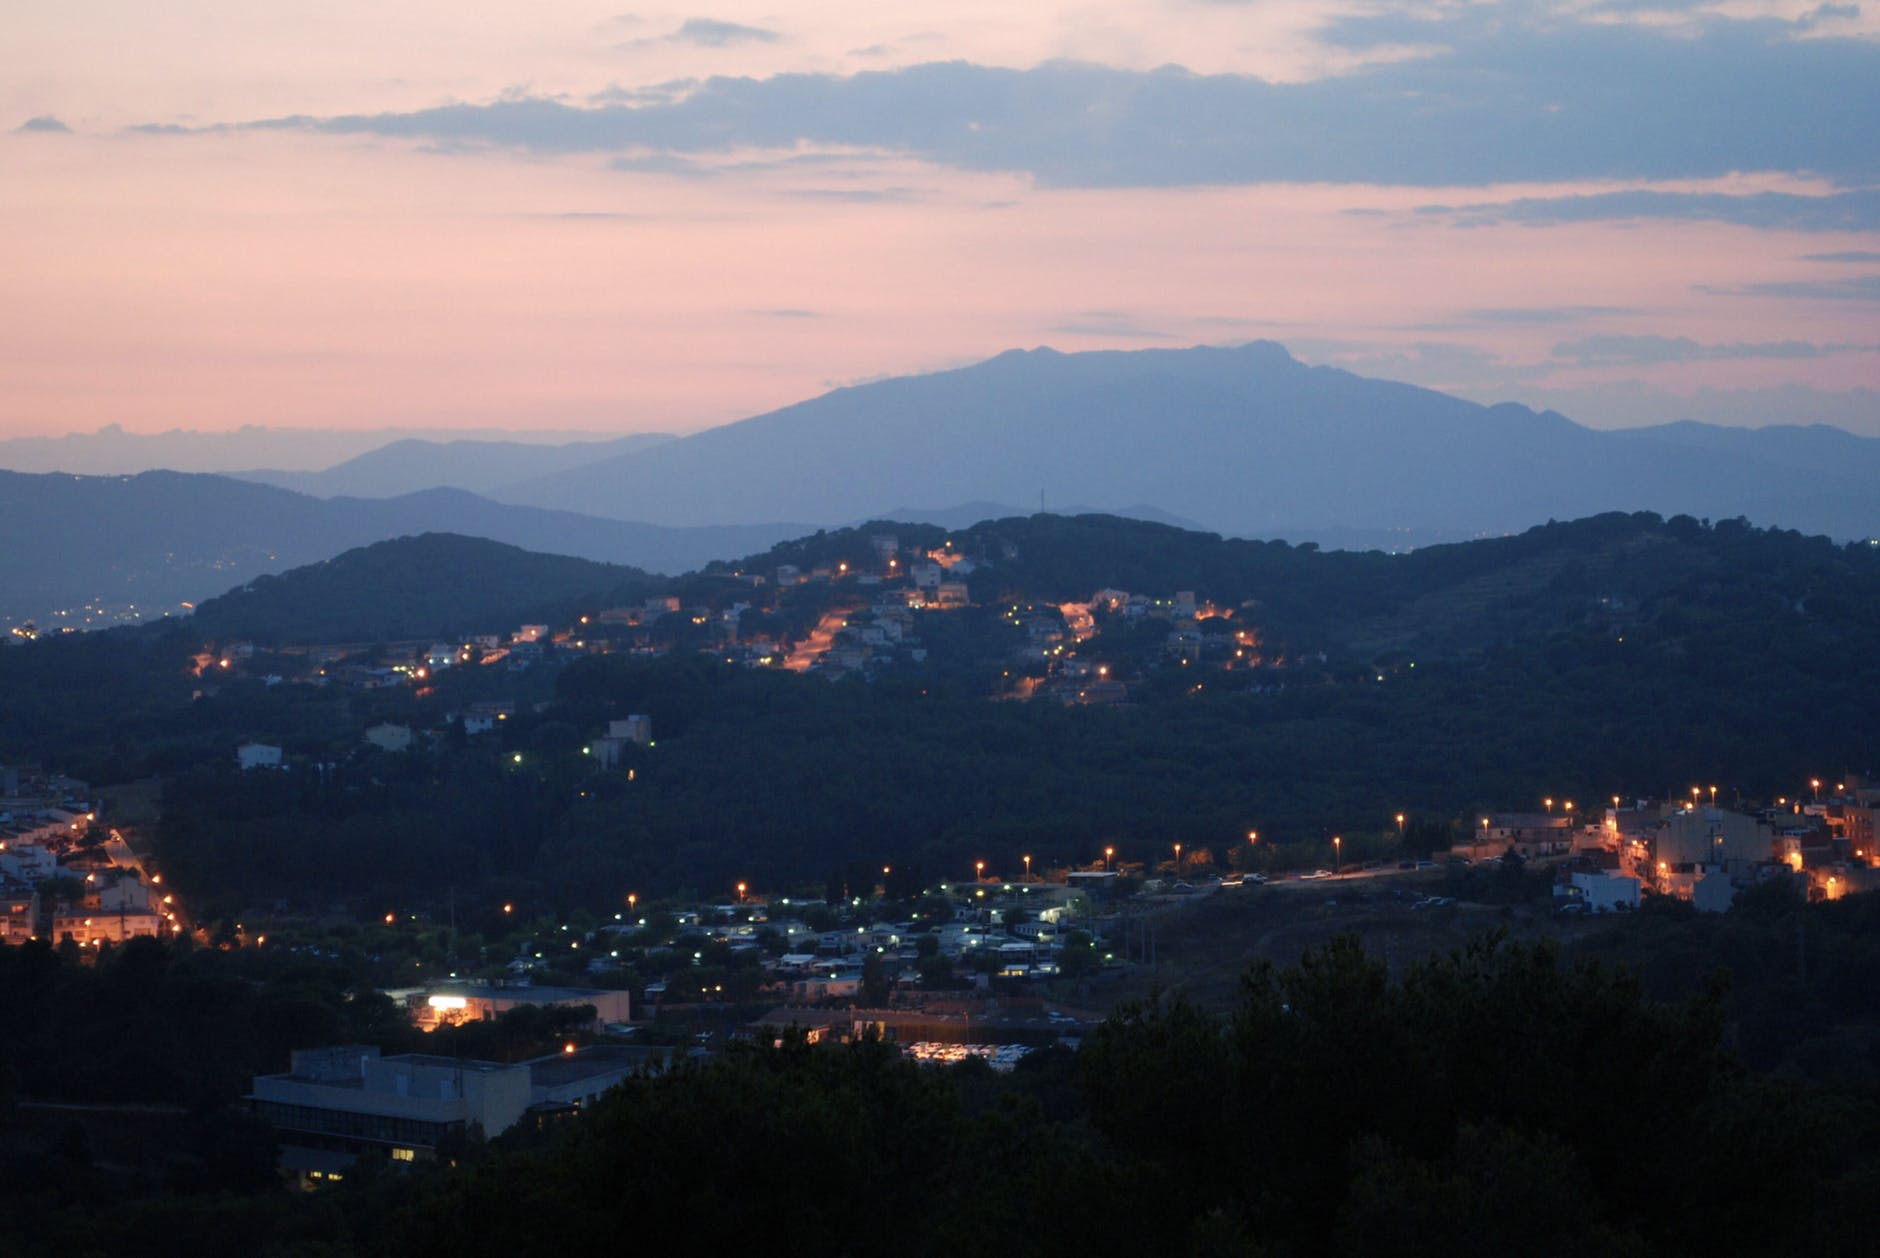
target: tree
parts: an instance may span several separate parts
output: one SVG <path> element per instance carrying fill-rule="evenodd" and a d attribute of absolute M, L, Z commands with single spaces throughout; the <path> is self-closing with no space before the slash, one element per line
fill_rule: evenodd
<path fill-rule="evenodd" d="M 888 1003 L 891 986 L 881 952 L 869 951 L 864 958 L 862 970 L 861 993 L 864 1004 L 869 1007 L 882 1007 Z"/>

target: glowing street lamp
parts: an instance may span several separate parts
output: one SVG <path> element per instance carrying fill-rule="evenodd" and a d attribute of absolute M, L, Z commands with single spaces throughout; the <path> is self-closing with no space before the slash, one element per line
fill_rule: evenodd
<path fill-rule="evenodd" d="M 1404 813 L 1399 812 L 1395 816 L 1395 820 L 1399 830 L 1400 835 L 1400 839 L 1404 836 L 1406 818 Z"/>
<path fill-rule="evenodd" d="M 1110 870 L 1115 851 L 1114 846 L 1106 846 L 1104 850 L 1106 871 Z"/>
<path fill-rule="evenodd" d="M 1027 854 L 1022 857 L 1025 868 L 1025 876 L 1028 881 L 1031 875 L 1031 867 L 1032 857 Z"/>
<path fill-rule="evenodd" d="M 975 863 L 975 881 L 983 881 L 983 875 L 986 864 L 984 860 L 977 860 Z"/>
<path fill-rule="evenodd" d="M 747 890 L 747 884 L 741 881 L 736 884 L 736 890 L 739 903 L 743 903 L 745 899 Z"/>
<path fill-rule="evenodd" d="M 1341 872 L 1342 862 L 1342 836 L 1334 835 L 1333 840 L 1335 851 L 1335 858 L 1334 875 L 1336 876 Z"/>
<path fill-rule="evenodd" d="M 1181 856 L 1182 844 L 1178 842 L 1173 845 L 1175 868 L 1178 876 L 1181 868 Z"/>

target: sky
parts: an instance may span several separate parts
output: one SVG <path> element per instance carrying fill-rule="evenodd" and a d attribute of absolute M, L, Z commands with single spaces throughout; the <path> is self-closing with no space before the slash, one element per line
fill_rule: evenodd
<path fill-rule="evenodd" d="M 1515 400 L 1607 428 L 1690 418 L 1733 424 L 1824 422 L 1880 437 L 1880 5 L 1770 0 L 1425 0 L 1419 3 L 1157 0 L 717 2 L 696 8 L 623 10 L 621 1 L 267 4 L 246 0 L 68 0 L 0 9 L 0 439 L 83 431 L 295 427 L 694 431 L 851 383 L 967 364 L 1011 348 L 1120 349 L 1278 340 L 1300 358 L 1492 401 Z"/>

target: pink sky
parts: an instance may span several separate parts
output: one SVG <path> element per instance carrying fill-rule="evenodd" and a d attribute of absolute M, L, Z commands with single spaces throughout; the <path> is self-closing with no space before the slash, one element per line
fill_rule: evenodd
<path fill-rule="evenodd" d="M 146 123 L 206 128 L 270 118 L 397 112 L 518 95 L 583 102 L 596 92 L 710 74 L 855 73 L 955 59 L 1022 69 L 1059 56 L 1141 71 L 1163 64 L 1295 82 L 1413 53 L 1396 45 L 1354 51 L 1316 39 L 1325 6 L 1149 0 L 1142 3 L 947 6 L 915 17 L 905 6 L 822 4 L 791 10 L 736 3 L 623 18 L 613 5 L 326 5 L 289 17 L 234 3 L 17 5 L 0 23 L 0 416 L 0 437 L 125 428 L 480 426 L 686 431 L 732 420 L 857 380 L 957 365 L 1021 345 L 1093 350 L 1275 338 L 1309 361 L 1341 363 L 1478 397 L 1562 405 L 1595 385 L 1631 385 L 1672 398 L 1794 384 L 1839 398 L 1846 425 L 1880 436 L 1870 390 L 1880 389 L 1880 303 L 1757 290 L 1872 273 L 1880 232 L 1791 230 L 1663 219 L 1467 226 L 1416 210 L 1622 191 L 1833 193 L 1838 186 L 1801 171 L 1749 171 L 1673 180 L 1568 180 L 1443 187 L 1285 181 L 1177 187 L 1071 187 L 876 149 L 789 167 L 762 150 L 708 155 L 715 177 L 611 169 L 609 155 L 291 130 L 129 131 Z M 1585 362 L 1556 351 L 1592 337 L 1679 338 L 1707 348 L 1698 360 Z M 725 25 L 722 44 L 670 38 L 699 16 Z M 1584 422 L 1635 421 L 1585 392 Z M 1725 349 L 1807 344 L 1808 357 Z M 12 128 L 53 117 L 67 130 Z"/>

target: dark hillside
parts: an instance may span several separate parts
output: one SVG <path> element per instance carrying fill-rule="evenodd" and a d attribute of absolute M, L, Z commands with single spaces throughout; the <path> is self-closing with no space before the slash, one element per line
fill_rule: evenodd
<path fill-rule="evenodd" d="M 650 588 L 658 579 L 637 569 L 564 556 L 539 554 L 485 539 L 431 532 L 350 550 L 330 560 L 259 579 L 200 605 L 190 623 L 205 640 L 245 638 L 267 643 L 348 642 L 507 632 L 520 620 L 540 618 L 560 624 L 612 590 Z"/>

